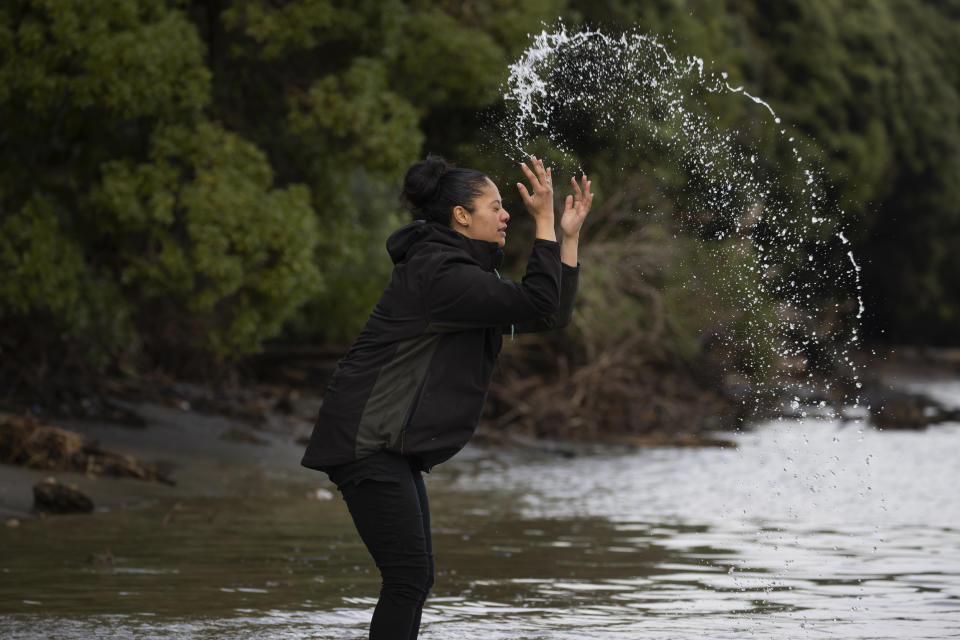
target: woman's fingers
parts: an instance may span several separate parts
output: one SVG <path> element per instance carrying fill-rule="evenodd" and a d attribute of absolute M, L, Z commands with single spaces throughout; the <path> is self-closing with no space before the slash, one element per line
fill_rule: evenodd
<path fill-rule="evenodd" d="M 522 162 L 521 165 L 521 169 L 529 181 L 531 182 L 531 186 L 536 186 L 538 181 L 535 175 L 526 164 Z"/>
<path fill-rule="evenodd" d="M 548 179 L 547 174 L 542 161 L 534 156 L 531 156 L 531 162 L 533 165 L 534 170 L 541 185 L 545 185 L 548 184 Z"/>
<path fill-rule="evenodd" d="M 544 166 L 543 161 L 531 155 L 530 160 L 531 169 L 526 163 L 521 163 L 521 168 L 527 178 L 530 182 L 533 194 L 528 193 L 526 189 L 522 189 L 522 195 L 525 203 L 537 195 L 538 187 L 552 191 L 552 169 Z M 585 205 L 588 210 L 592 202 L 593 196 L 590 190 L 591 182 L 584 173 L 579 183 L 575 177 L 570 178 L 574 193 L 572 198 L 573 206 Z"/>
<path fill-rule="evenodd" d="M 581 180 L 582 184 L 582 196 L 581 201 L 588 211 L 592 203 L 593 195 L 591 191 L 591 182 L 584 173 Z M 579 185 L 576 185 L 577 191 L 581 191 Z"/>
<path fill-rule="evenodd" d="M 528 180 L 530 181 L 532 189 L 536 192 L 539 188 L 552 190 L 552 173 L 551 169 L 545 167 L 543 161 L 531 155 L 530 162 L 532 170 L 525 163 L 521 163 L 521 167 Z"/>
<path fill-rule="evenodd" d="M 526 207 L 531 203 L 532 198 L 527 189 L 522 183 L 518 182 L 517 185 L 519 191 L 523 202 Z"/>

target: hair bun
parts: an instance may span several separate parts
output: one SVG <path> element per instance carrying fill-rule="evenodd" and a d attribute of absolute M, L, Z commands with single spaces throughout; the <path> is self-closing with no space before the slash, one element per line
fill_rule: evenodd
<path fill-rule="evenodd" d="M 433 198 L 437 192 L 442 176 L 456 167 L 439 155 L 431 153 L 424 159 L 413 164 L 408 170 L 405 176 L 401 195 L 401 199 L 406 207 L 413 211 L 422 209 L 423 205 Z"/>

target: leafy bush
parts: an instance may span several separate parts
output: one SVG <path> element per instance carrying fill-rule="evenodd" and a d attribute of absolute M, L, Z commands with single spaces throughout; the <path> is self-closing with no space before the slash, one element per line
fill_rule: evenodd
<path fill-rule="evenodd" d="M 279 333 L 285 320 L 320 289 L 320 278 L 312 257 L 319 235 L 307 188 L 298 185 L 272 190 L 272 172 L 261 151 L 243 139 L 203 122 L 193 129 L 177 125 L 160 128 L 153 138 L 147 162 L 115 161 L 103 165 L 103 183 L 94 189 L 90 200 L 100 239 L 113 247 L 116 272 L 126 297 L 138 312 L 138 329 L 158 347 L 208 350 L 219 356 L 254 351 L 263 340 Z"/>

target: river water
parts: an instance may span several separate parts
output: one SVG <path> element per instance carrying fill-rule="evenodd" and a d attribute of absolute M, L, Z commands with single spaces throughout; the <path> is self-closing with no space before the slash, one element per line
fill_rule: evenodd
<path fill-rule="evenodd" d="M 945 424 L 920 432 L 880 432 L 858 423 L 811 419 L 772 422 L 735 436 L 737 449 L 655 449 L 596 452 L 565 458 L 474 447 L 428 476 L 438 568 L 437 583 L 424 611 L 422 639 L 739 638 L 960 638 L 960 502 L 956 497 L 960 424 Z M 354 533 L 341 500 L 306 500 L 304 492 L 324 485 L 319 476 L 275 467 L 258 471 L 262 481 L 239 497 L 202 496 L 87 516 L 25 521 L 21 527 L 0 532 L 0 638 L 363 638 L 379 585 L 376 571 Z M 939 400 L 960 405 L 960 384 L 947 382 L 934 389 Z"/>

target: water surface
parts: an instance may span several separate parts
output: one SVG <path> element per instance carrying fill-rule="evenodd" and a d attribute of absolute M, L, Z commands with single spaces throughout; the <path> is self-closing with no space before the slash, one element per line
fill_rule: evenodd
<path fill-rule="evenodd" d="M 960 425 L 945 425 L 922 432 L 879 432 L 857 425 L 809 419 L 771 423 L 737 436 L 739 449 L 656 449 L 586 455 L 570 459 L 475 448 L 429 475 L 438 570 L 437 585 L 424 613 L 424 639 L 559 638 L 741 638 L 745 637 L 940 638 L 960 635 L 960 505 L 954 496 Z M 19 529 L 0 532 L 0 636 L 7 638 L 363 638 L 379 581 L 340 500 L 307 500 L 303 494 L 323 483 L 292 468 L 288 477 L 274 472 L 262 490 L 239 497 L 195 498 L 96 515 L 27 521 Z"/>

